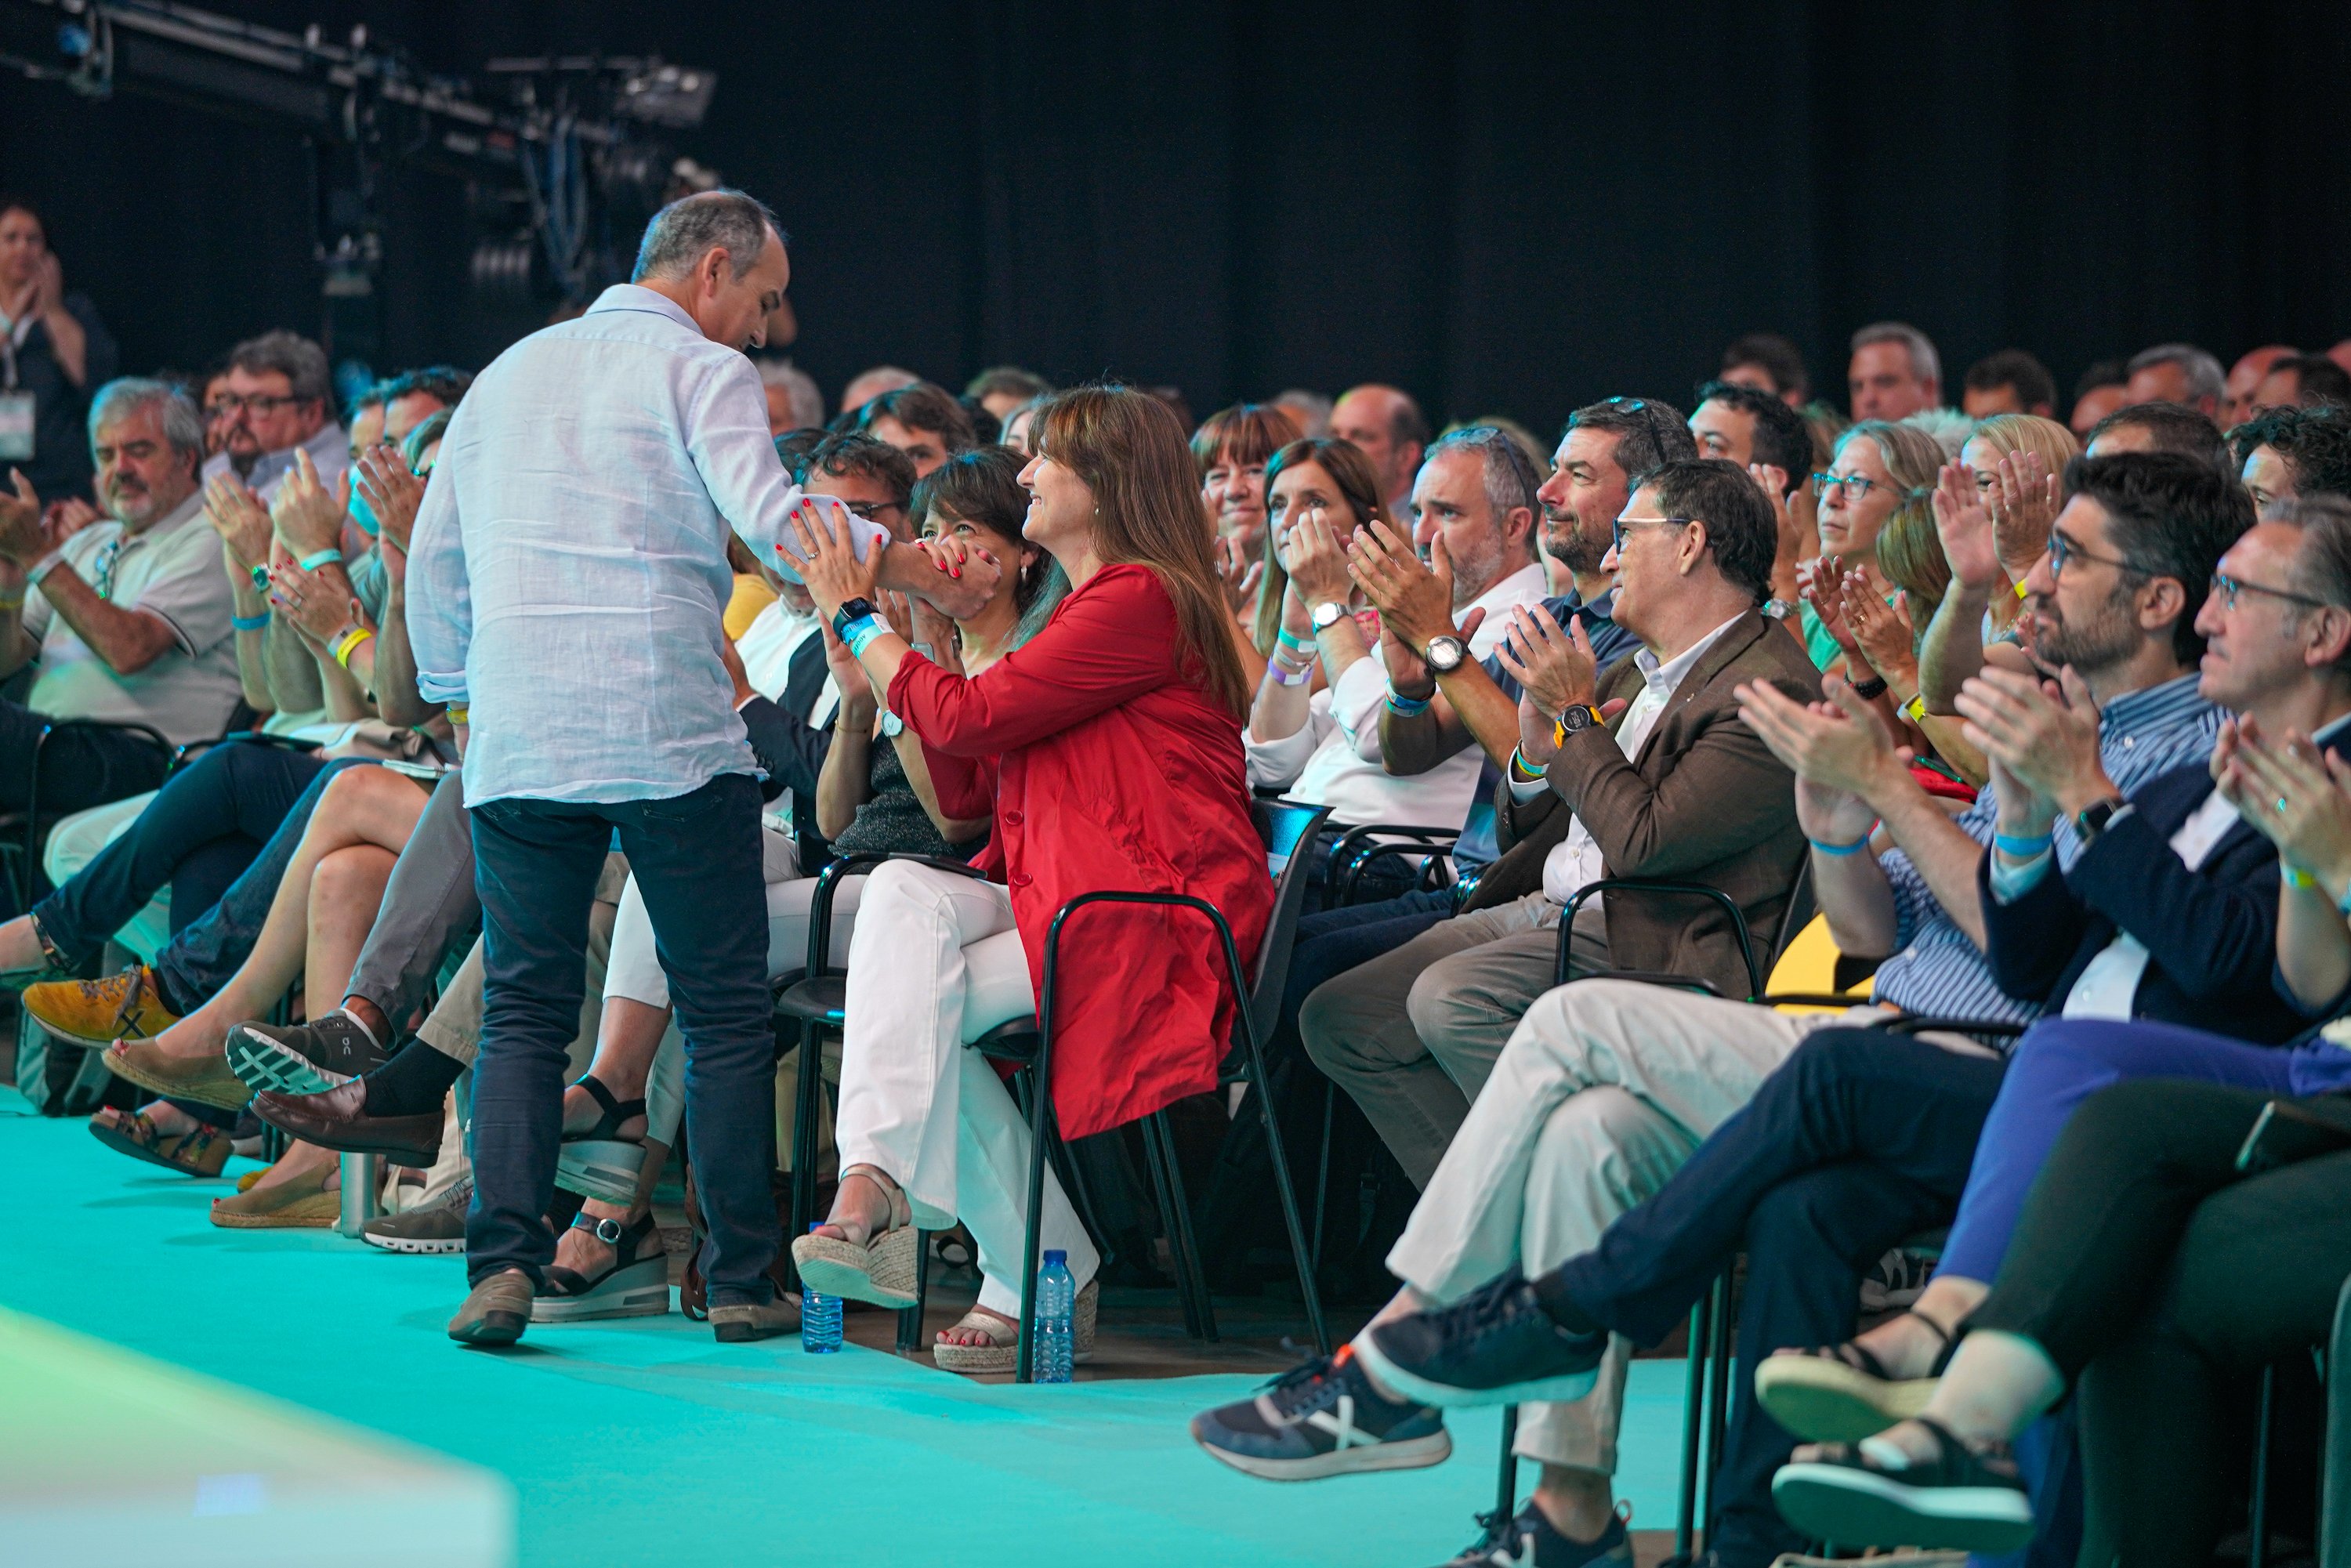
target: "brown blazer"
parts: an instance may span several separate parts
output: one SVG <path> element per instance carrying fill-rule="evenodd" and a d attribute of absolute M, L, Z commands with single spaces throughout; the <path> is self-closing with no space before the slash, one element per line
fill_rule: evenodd
<path fill-rule="evenodd" d="M 1636 758 L 1628 762 L 1614 740 L 1622 715 L 1605 727 L 1569 737 L 1546 771 L 1551 792 L 1521 805 L 1512 799 L 1506 779 L 1496 794 L 1496 823 L 1501 853 L 1463 904 L 1464 911 L 1499 905 L 1541 890 L 1543 862 L 1579 815 L 1602 849 L 1607 876 L 1699 882 L 1720 889 L 1741 907 L 1761 962 L 1768 962 L 1808 847 L 1795 816 L 1793 777 L 1740 716 L 1732 688 L 1750 681 L 1767 681 L 1807 703 L 1822 697 L 1821 681 L 1802 643 L 1782 623 L 1750 611 L 1730 625 L 1684 679 L 1652 727 Z M 1750 987 L 1736 940 L 1719 906 L 1689 899 L 1608 897 L 1604 908 L 1611 966 L 1704 977 L 1731 997 L 1744 997 Z M 1597 701 L 1636 695 L 1645 677 L 1629 656 L 1603 675 Z"/>

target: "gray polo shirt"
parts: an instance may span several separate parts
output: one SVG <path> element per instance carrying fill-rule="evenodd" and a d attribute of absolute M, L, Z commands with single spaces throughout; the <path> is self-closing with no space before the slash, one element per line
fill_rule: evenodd
<path fill-rule="evenodd" d="M 26 596 L 22 624 L 40 644 L 39 672 L 26 701 L 31 709 L 52 716 L 146 723 L 178 745 L 218 737 L 241 695 L 231 626 L 233 599 L 218 536 L 204 519 L 200 490 L 147 530 L 131 537 L 117 520 L 92 524 L 67 540 L 60 567 L 103 589 L 110 604 L 153 612 L 172 629 L 175 644 L 134 674 L 114 672 L 55 611 L 37 586 Z"/>

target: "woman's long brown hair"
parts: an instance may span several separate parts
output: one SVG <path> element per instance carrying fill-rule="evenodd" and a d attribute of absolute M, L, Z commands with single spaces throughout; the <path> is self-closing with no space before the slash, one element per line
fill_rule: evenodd
<path fill-rule="evenodd" d="M 1211 696 L 1237 718 L 1246 718 L 1251 699 L 1248 680 L 1235 648 L 1231 620 L 1216 567 L 1211 531 L 1202 513 L 1196 466 L 1181 425 L 1166 404 L 1146 393 L 1114 384 L 1073 388 L 1046 399 L 1031 428 L 1041 453 L 1076 473 L 1094 496 L 1098 514 L 1092 527 L 1093 552 L 1103 564 L 1139 563 L 1153 570 L 1175 604 L 1180 643 L 1178 667 L 1196 671 Z"/>
<path fill-rule="evenodd" d="M 1353 522 L 1345 529 L 1341 542 L 1375 518 L 1395 528 L 1397 524 L 1380 491 L 1378 477 L 1368 458 L 1352 443 L 1337 437 L 1303 438 L 1285 444 L 1269 462 L 1265 477 L 1268 519 L 1261 552 L 1262 571 L 1252 639 L 1259 652 L 1270 655 L 1279 630 L 1289 578 L 1274 545 L 1278 520 L 1272 509 L 1272 488 L 1283 470 L 1302 462 L 1322 466 L 1353 512 Z"/>

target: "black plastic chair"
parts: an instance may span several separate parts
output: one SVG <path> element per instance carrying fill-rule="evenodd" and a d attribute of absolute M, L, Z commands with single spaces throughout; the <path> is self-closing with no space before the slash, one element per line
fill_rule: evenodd
<path fill-rule="evenodd" d="M 1361 879 L 1371 866 L 1387 859 L 1408 863 L 1415 855 L 1423 859 L 1416 873 L 1417 883 L 1434 888 L 1448 885 L 1453 879 L 1444 858 L 1461 836 L 1461 830 L 1382 823 L 1347 827 L 1334 839 L 1326 866 L 1329 908 L 1357 903 Z"/>
<path fill-rule="evenodd" d="M 2319 1540 L 2319 1568 L 2351 1568 L 2351 1377 L 2344 1374 L 2351 1365 L 2351 1281 L 2347 1281 L 2340 1295 L 2326 1357 L 2326 1434 L 2324 1449 Z"/>
<path fill-rule="evenodd" d="M 1328 819 L 1329 808 L 1258 800 L 1252 809 L 1275 883 L 1275 904 L 1258 956 L 1256 983 L 1250 984 L 1224 915 L 1205 899 L 1171 894 L 1105 891 L 1082 894 L 1063 905 L 1048 929 L 1039 1013 L 992 1029 L 968 1047 L 1017 1066 L 1028 1076 L 1032 1145 L 1024 1248 L 1017 1381 L 1030 1382 L 1044 1169 L 1053 1126 L 1050 1084 L 1052 1027 L 1063 930 L 1081 908 L 1105 904 L 1179 906 L 1197 910 L 1212 923 L 1222 948 L 1227 974 L 1238 998 L 1238 1049 L 1228 1051 L 1218 1086 L 1249 1085 L 1248 1100 L 1263 1118 L 1277 1192 L 1299 1273 L 1305 1312 L 1318 1351 L 1327 1354 L 1331 1344 L 1278 1124 L 1267 1095 L 1261 1041 L 1278 1016 L 1291 946 L 1307 885 L 1311 846 Z M 1187 1331 L 1212 1343 L 1218 1335 L 1193 1233 L 1171 1131 L 1164 1110 L 1142 1118 L 1144 1147 L 1167 1233 Z"/>
<path fill-rule="evenodd" d="M 111 732 L 131 736 L 152 744 L 159 753 L 166 778 L 183 751 L 153 727 L 138 722 L 61 718 L 46 721 L 35 739 L 26 801 L 24 810 L 0 815 L 0 858 L 13 862 L 13 873 L 21 911 L 33 904 L 42 841 L 47 830 L 70 812 L 43 813 L 40 808 L 41 764 L 51 738 L 61 734 Z"/>

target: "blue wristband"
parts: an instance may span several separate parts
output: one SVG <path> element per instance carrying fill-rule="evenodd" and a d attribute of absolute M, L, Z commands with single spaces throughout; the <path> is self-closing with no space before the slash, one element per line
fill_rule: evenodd
<path fill-rule="evenodd" d="M 1833 844 L 1815 840 L 1808 840 L 1812 849 L 1819 853 L 1832 857 L 1843 857 L 1858 853 L 1868 847 L 1878 825 L 1874 822 L 1871 828 L 1855 841 L 1845 844 Z"/>
<path fill-rule="evenodd" d="M 2030 861 L 2049 851 L 2053 843 L 2053 834 L 2046 833 L 2036 836 L 2023 837 L 1995 833 L 1994 843 L 1999 851 L 2019 861 Z"/>
<path fill-rule="evenodd" d="M 240 632 L 258 632 L 266 630 L 270 623 L 271 616 L 267 612 L 250 617 L 232 614 L 232 625 L 235 630 Z"/>
<path fill-rule="evenodd" d="M 1387 706 L 1400 716 L 1416 716 L 1427 711 L 1431 705 L 1431 699 L 1413 699 L 1402 696 L 1391 687 L 1386 697 Z"/>
<path fill-rule="evenodd" d="M 339 549 L 330 547 L 315 551 L 299 559 L 298 564 L 304 571 L 314 571 L 329 563 L 340 563 L 342 558 Z"/>
<path fill-rule="evenodd" d="M 1297 652 L 1302 652 L 1316 646 L 1314 640 L 1311 635 L 1304 640 L 1296 639 L 1288 632 L 1286 627 L 1277 627 L 1277 641 L 1282 645 Z"/>
<path fill-rule="evenodd" d="M 886 621 L 878 616 L 868 616 L 852 622 L 847 627 L 844 640 L 853 657 L 861 657 L 865 649 L 875 640 L 891 630 Z"/>

